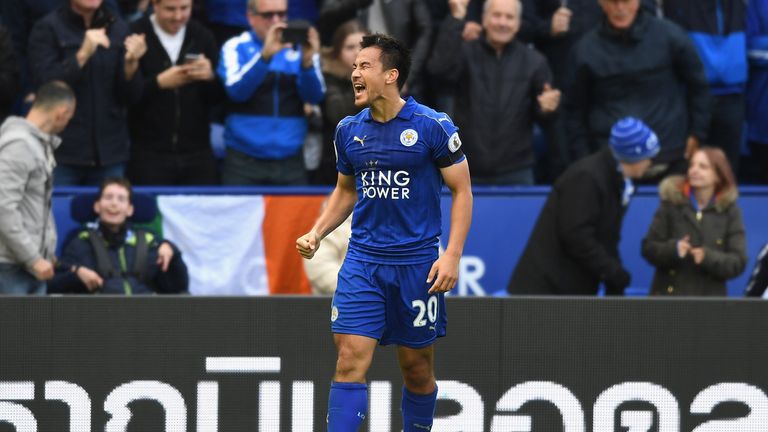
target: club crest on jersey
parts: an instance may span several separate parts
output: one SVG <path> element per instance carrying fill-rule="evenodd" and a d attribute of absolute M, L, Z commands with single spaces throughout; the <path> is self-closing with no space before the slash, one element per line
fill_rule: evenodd
<path fill-rule="evenodd" d="M 415 130 L 411 129 L 407 129 L 402 132 L 400 136 L 400 140 L 403 145 L 407 147 L 413 146 L 418 140 L 418 134 Z"/>
<path fill-rule="evenodd" d="M 453 153 L 454 153 L 459 150 L 460 146 L 461 148 L 462 143 L 459 137 L 458 132 L 454 132 L 449 139 L 448 144 L 449 150 Z"/>

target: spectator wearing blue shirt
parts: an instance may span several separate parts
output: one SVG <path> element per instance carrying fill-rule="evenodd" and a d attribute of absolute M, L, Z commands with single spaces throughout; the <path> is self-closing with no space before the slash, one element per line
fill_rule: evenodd
<path fill-rule="evenodd" d="M 747 106 L 748 140 L 760 174 L 759 180 L 768 184 L 768 122 L 765 118 L 768 114 L 768 0 L 750 0 L 747 11 L 747 39 L 749 66 L 749 79 L 746 92 Z"/>
<path fill-rule="evenodd" d="M 746 2 L 742 0 L 678 0 L 664 2 L 664 12 L 666 17 L 680 25 L 687 31 L 697 50 L 703 64 L 713 101 L 711 119 L 708 126 L 706 143 L 721 148 L 726 154 L 734 172 L 738 172 L 739 151 L 742 138 L 745 113 L 745 90 L 748 71 L 746 37 Z"/>
<path fill-rule="evenodd" d="M 306 172 L 301 151 L 308 127 L 304 112 L 304 103 L 318 104 L 323 100 L 325 89 L 319 58 L 319 36 L 313 28 L 308 29 L 306 41 L 298 46 L 280 41 L 286 25 L 287 0 L 250 0 L 247 16 L 252 29 L 227 41 L 222 48 L 217 73 L 223 82 L 230 101 L 225 124 L 224 140 L 227 148 L 223 171 L 223 183 L 230 185 L 264 184 L 281 185 L 306 183 Z"/>

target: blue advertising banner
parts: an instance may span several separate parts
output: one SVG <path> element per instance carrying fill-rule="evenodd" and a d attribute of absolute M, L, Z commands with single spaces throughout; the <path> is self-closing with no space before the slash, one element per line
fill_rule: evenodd
<path fill-rule="evenodd" d="M 461 277 L 452 295 L 465 296 L 506 296 L 506 286 L 518 259 L 524 249 L 533 226 L 549 191 L 548 187 L 475 188 L 473 220 L 461 263 Z M 632 200 L 624 221 L 620 251 L 623 262 L 633 277 L 627 295 L 647 295 L 653 275 L 653 268 L 640 256 L 640 245 L 659 203 L 656 188 L 642 186 Z M 747 236 L 748 264 L 744 274 L 728 283 L 730 296 L 742 296 L 758 251 L 768 240 L 768 188 L 746 187 L 740 189 L 739 204 L 743 213 Z M 139 191 L 158 196 L 181 195 L 200 195 L 199 200 L 205 200 L 207 196 L 240 195 L 324 195 L 330 190 L 322 188 L 138 188 Z M 69 206 L 73 195 L 93 191 L 93 189 L 69 188 L 56 191 L 53 206 L 61 242 L 69 232 L 79 226 L 71 219 Z M 450 194 L 443 196 L 443 245 L 447 244 L 450 222 Z"/>
<path fill-rule="evenodd" d="M 506 295 L 506 287 L 515 266 L 526 245 L 541 208 L 545 202 L 549 188 L 521 188 L 487 189 L 476 192 L 474 201 L 473 222 L 464 251 L 460 280 L 453 295 Z M 654 270 L 641 256 L 641 244 L 659 203 L 656 188 L 643 188 L 633 197 L 624 220 L 619 250 L 623 263 L 632 276 L 632 281 L 626 292 L 627 295 L 648 295 Z M 747 240 L 747 255 L 750 259 L 743 274 L 728 283 L 729 296 L 742 296 L 759 250 L 768 240 L 768 190 L 764 188 L 743 188 L 738 202 L 743 214 Z M 450 200 L 446 197 L 443 202 L 443 215 L 450 215 Z M 450 221 L 444 220 L 443 232 L 448 236 Z M 446 244 L 447 237 L 441 243 Z"/>

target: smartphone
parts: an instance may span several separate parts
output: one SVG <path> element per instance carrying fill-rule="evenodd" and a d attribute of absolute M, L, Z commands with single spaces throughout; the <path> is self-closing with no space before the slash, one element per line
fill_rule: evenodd
<path fill-rule="evenodd" d="M 201 58 L 202 54 L 190 53 L 186 53 L 184 57 L 184 63 L 187 64 L 192 63 L 196 61 Z"/>
<path fill-rule="evenodd" d="M 295 20 L 287 22 L 287 27 L 282 30 L 281 42 L 286 43 L 290 43 L 294 45 L 308 44 L 308 34 L 310 26 L 309 22 L 305 20 Z"/>

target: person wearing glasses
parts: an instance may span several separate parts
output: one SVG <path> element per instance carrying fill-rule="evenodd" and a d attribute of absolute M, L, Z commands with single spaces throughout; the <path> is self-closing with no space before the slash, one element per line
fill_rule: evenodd
<path fill-rule="evenodd" d="M 249 0 L 247 16 L 251 29 L 227 41 L 222 48 L 217 72 L 224 84 L 229 100 L 228 114 L 225 121 L 224 141 L 227 149 L 222 176 L 223 183 L 229 185 L 298 185 L 306 183 L 307 177 L 301 149 L 308 129 L 303 107 L 305 103 L 317 104 L 322 101 L 325 91 L 319 57 L 319 36 L 314 28 L 290 29 L 291 40 L 284 39 L 290 32 L 286 30 L 287 0 Z"/>

